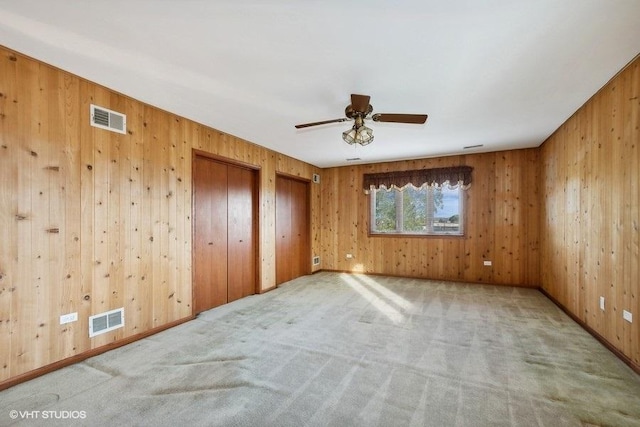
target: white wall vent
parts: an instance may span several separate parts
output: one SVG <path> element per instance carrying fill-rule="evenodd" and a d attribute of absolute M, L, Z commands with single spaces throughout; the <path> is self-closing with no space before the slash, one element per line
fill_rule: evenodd
<path fill-rule="evenodd" d="M 320 257 L 318 256 L 314 256 L 312 260 L 314 266 L 320 264 Z"/>
<path fill-rule="evenodd" d="M 122 327 L 124 326 L 124 308 L 121 308 L 95 315 L 89 317 L 89 337 L 93 337 Z"/>
<path fill-rule="evenodd" d="M 91 104 L 90 107 L 90 123 L 92 126 L 124 134 L 126 134 L 126 115 Z"/>

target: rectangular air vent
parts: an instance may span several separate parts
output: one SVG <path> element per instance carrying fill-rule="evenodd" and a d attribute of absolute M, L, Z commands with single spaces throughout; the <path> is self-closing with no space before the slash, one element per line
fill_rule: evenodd
<path fill-rule="evenodd" d="M 126 115 L 91 104 L 90 107 L 90 121 L 92 126 L 124 134 L 126 134 Z"/>
<path fill-rule="evenodd" d="M 314 256 L 312 260 L 313 265 L 316 266 L 314 265 L 319 265 L 320 263 L 320 257 L 318 256 Z"/>
<path fill-rule="evenodd" d="M 124 326 L 124 308 L 121 308 L 113 310 L 107 312 L 95 315 L 89 317 L 89 337 L 93 337 L 119 328 Z"/>

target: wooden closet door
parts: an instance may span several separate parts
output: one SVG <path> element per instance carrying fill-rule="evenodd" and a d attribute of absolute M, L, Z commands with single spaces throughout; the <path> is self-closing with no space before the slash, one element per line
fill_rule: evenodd
<path fill-rule="evenodd" d="M 228 276 L 228 302 L 233 301 L 255 293 L 256 277 L 256 266 L 255 261 L 256 243 L 254 223 L 255 211 L 254 202 L 255 186 L 255 171 L 239 167 L 229 166 L 228 171 Z"/>
<path fill-rule="evenodd" d="M 211 234 L 211 203 L 208 186 L 211 180 L 211 173 L 206 161 L 196 157 L 193 166 L 194 216 L 194 229 L 197 231 L 194 234 L 194 256 L 193 260 L 194 294 L 194 309 L 196 313 L 205 310 L 213 304 L 213 289 L 207 285 L 211 282 L 212 272 L 210 261 L 213 251 L 208 239 Z"/>
<path fill-rule="evenodd" d="M 225 164 L 202 157 L 196 157 L 194 163 L 194 226 L 195 230 L 194 243 L 194 292 L 195 304 L 194 308 L 196 313 L 227 303 L 227 180 L 227 168 Z"/>
<path fill-rule="evenodd" d="M 291 257 L 292 252 L 291 247 L 291 180 L 277 175 L 276 180 L 276 284 L 284 283 L 292 278 Z"/>
<path fill-rule="evenodd" d="M 310 274 L 310 238 L 309 215 L 309 183 L 291 179 L 291 238 L 292 242 L 291 247 L 292 253 L 297 255 L 292 265 L 292 279 L 298 277 L 305 275 Z"/>
<path fill-rule="evenodd" d="M 276 284 L 280 284 L 306 274 L 310 274 L 310 251 L 309 182 L 302 181 L 277 175 L 276 183 Z"/>

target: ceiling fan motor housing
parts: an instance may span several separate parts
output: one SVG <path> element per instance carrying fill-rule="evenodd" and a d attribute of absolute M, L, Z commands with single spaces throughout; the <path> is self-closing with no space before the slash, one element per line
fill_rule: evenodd
<path fill-rule="evenodd" d="M 357 111 L 353 109 L 352 105 L 348 105 L 345 109 L 345 116 L 350 119 L 352 119 L 356 117 L 357 116 L 362 116 L 360 117 L 365 118 L 373 111 L 373 107 L 370 103 L 365 111 Z"/>

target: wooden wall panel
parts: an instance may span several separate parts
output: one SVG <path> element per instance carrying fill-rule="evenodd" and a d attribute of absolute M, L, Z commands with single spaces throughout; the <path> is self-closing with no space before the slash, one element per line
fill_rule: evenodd
<path fill-rule="evenodd" d="M 123 297 L 129 304 L 130 310 L 127 314 L 125 326 L 125 333 L 129 335 L 149 329 L 150 325 L 145 315 L 149 312 L 151 302 L 149 298 L 145 299 L 143 295 L 147 283 L 145 275 L 143 259 L 147 258 L 145 251 L 146 239 L 144 239 L 144 193 L 144 144 L 142 139 L 144 126 L 144 107 L 128 99 L 126 109 L 128 113 L 128 127 L 131 134 L 137 136 L 132 139 L 129 148 L 128 155 L 124 160 L 126 177 L 123 192 L 129 191 L 131 199 L 124 203 L 128 210 L 128 226 L 124 227 L 127 245 L 125 253 L 124 269 L 127 273 L 125 277 L 125 287 Z"/>
<path fill-rule="evenodd" d="M 276 264 L 275 251 L 276 239 L 275 198 L 276 191 L 275 187 L 276 181 L 276 154 L 266 149 L 261 149 L 257 154 L 260 160 L 261 168 L 259 172 L 259 197 L 260 227 L 258 251 L 260 262 L 258 266 L 259 281 L 259 287 L 258 292 L 264 292 L 276 288 Z M 319 209 L 320 204 L 316 204 L 316 209 Z"/>
<path fill-rule="evenodd" d="M 17 239 L 18 191 L 0 191 L 0 350 L 0 382 L 11 377 L 11 370 L 14 351 L 12 347 L 12 333 L 16 319 L 13 310 L 13 301 L 17 300 L 13 296 L 15 290 L 13 284 L 16 279 L 18 246 Z M 0 120 L 0 182 L 3 188 L 16 189 L 18 184 L 18 165 L 20 148 L 18 140 L 9 136 L 17 134 L 17 121 Z M 18 63 L 12 59 L 16 57 L 2 51 L 2 90 L 0 94 L 0 113 L 2 117 L 17 117 L 18 104 L 14 102 L 17 82 L 16 69 Z"/>
<path fill-rule="evenodd" d="M 538 218 L 538 155 L 535 149 L 505 152 L 394 162 L 323 169 L 322 192 L 323 207 L 321 221 L 323 269 L 356 271 L 447 280 L 456 280 L 525 286 L 537 286 L 539 265 L 538 252 L 539 225 Z M 473 184 L 466 194 L 465 237 L 369 237 L 369 197 L 362 191 L 362 175 L 366 173 L 449 166 L 468 165 L 473 167 Z M 492 260 L 493 267 L 484 267 L 483 260 Z M 354 259 L 346 259 L 346 253 L 354 254 Z"/>
<path fill-rule="evenodd" d="M 629 267 L 625 272 L 629 278 L 626 282 L 627 290 L 624 304 L 629 307 L 635 307 L 636 311 L 640 314 L 640 261 L 640 220 L 636 219 L 640 212 L 640 173 L 637 167 L 630 167 L 629 172 L 629 180 L 627 196 L 628 200 L 628 214 L 625 218 L 625 224 L 632 227 L 626 241 L 623 262 Z M 628 98 L 631 102 L 626 105 L 629 123 L 625 122 L 625 139 L 628 150 L 626 154 L 629 163 L 639 165 L 640 161 L 640 110 L 640 67 L 636 61 L 628 76 L 629 94 Z M 640 327 L 636 325 L 636 329 L 628 328 L 625 332 L 625 337 L 629 342 L 629 353 L 637 364 L 640 357 Z"/>
<path fill-rule="evenodd" d="M 18 212 L 25 212 L 26 219 L 19 221 L 18 235 L 19 247 L 18 254 L 20 277 L 24 279 L 24 286 L 17 290 L 21 296 L 27 296 L 28 304 L 39 309 L 28 312 L 18 312 L 18 325 L 19 344 L 14 353 L 18 360 L 17 367 L 33 364 L 45 364 L 49 362 L 49 348 L 52 338 L 48 327 L 53 323 L 47 320 L 51 309 L 49 302 L 56 295 L 51 295 L 51 289 L 47 283 L 47 266 L 50 260 L 50 236 L 46 235 L 49 228 L 49 216 L 48 203 L 50 197 L 47 178 L 44 172 L 48 162 L 49 149 L 46 144 L 48 130 L 46 97 L 47 91 L 39 74 L 40 68 L 39 64 L 18 64 L 18 75 L 24 75 L 37 90 L 29 90 L 23 86 L 18 89 L 19 111 L 24 117 L 20 127 L 26 134 L 26 138 L 22 141 L 25 166 L 19 176 L 18 188 L 23 194 L 19 196 Z M 23 249 L 21 243 L 26 241 L 30 242 Z"/>
<path fill-rule="evenodd" d="M 543 219 L 541 247 L 541 281 L 543 289 L 573 314 L 616 348 L 636 366 L 640 366 L 640 325 L 635 319 L 640 316 L 640 279 L 638 267 L 640 263 L 639 239 L 640 231 L 640 178 L 638 171 L 640 154 L 640 59 L 636 59 L 591 99 L 541 146 L 541 179 L 544 185 L 541 195 L 541 215 Z M 622 319 L 623 309 L 633 313 L 634 324 Z M 599 309 L 599 299 L 605 296 L 605 311 Z"/>
<path fill-rule="evenodd" d="M 310 180 L 318 168 L 153 107 L 6 49 L 0 47 L 0 244 L 0 388 L 11 379 L 47 365 L 187 319 L 192 315 L 192 149 L 198 149 L 258 168 L 258 210 L 259 292 L 275 288 L 275 175 L 280 172 Z M 110 132 L 89 126 L 89 104 L 95 104 L 127 114 L 127 135 Z M 125 309 L 125 328 L 89 339 L 88 316 L 121 307 Z M 319 185 L 312 187 L 312 218 L 319 218 L 320 196 Z M 320 232 L 317 220 L 312 226 L 312 253 L 320 252 Z M 79 321 L 59 326 L 59 315 L 78 312 Z"/>

